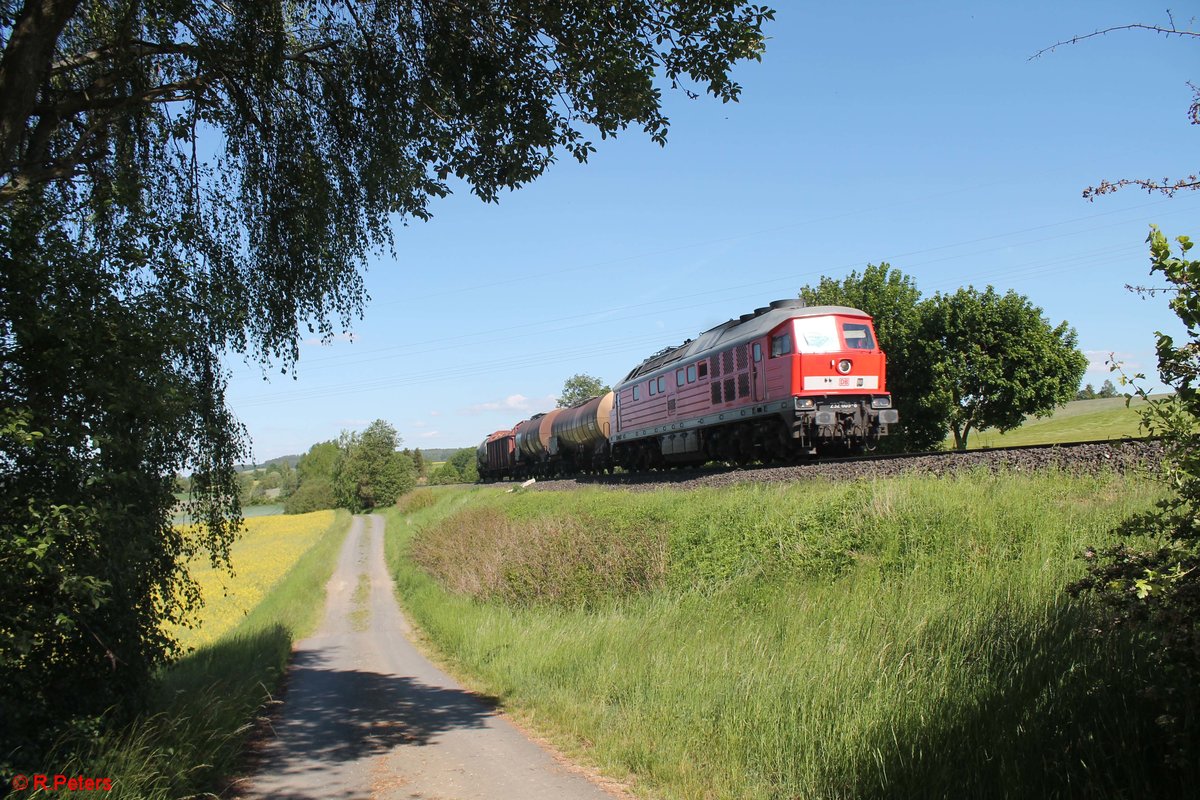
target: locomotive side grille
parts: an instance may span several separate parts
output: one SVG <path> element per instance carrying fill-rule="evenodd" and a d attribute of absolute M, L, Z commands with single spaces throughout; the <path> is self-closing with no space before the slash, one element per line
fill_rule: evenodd
<path fill-rule="evenodd" d="M 718 406 L 721 402 L 722 391 L 721 393 L 721 382 L 718 380 L 714 380 L 711 385 L 711 403 Z"/>
<path fill-rule="evenodd" d="M 736 359 L 736 369 L 741 370 L 745 369 L 748 361 L 747 356 L 747 346 L 743 345 L 735 349 Z"/>
<path fill-rule="evenodd" d="M 732 401 L 735 397 L 735 379 L 732 377 L 724 379 L 724 394 L 726 402 Z"/>
<path fill-rule="evenodd" d="M 744 398 L 749 396 L 750 388 L 749 373 L 743 373 L 738 375 L 738 398 Z"/>
<path fill-rule="evenodd" d="M 667 407 L 668 413 L 673 414 L 676 410 L 676 399 L 672 398 L 668 400 Z"/>
<path fill-rule="evenodd" d="M 710 357 L 710 368 L 711 376 L 713 379 L 720 377 L 721 372 L 720 368 L 721 362 L 718 354 L 715 354 Z M 714 400 L 714 402 L 719 402 L 719 400 Z"/>
<path fill-rule="evenodd" d="M 727 374 L 734 371 L 734 355 L 732 350 L 726 350 L 722 355 L 724 373 Z"/>

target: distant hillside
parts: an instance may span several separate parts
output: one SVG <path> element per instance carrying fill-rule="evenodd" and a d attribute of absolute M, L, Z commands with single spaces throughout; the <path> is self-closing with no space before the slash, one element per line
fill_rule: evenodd
<path fill-rule="evenodd" d="M 446 461 L 461 448 L 420 448 L 423 457 L 426 462 L 442 462 Z"/>
<path fill-rule="evenodd" d="M 237 471 L 242 472 L 252 471 L 258 469 L 263 469 L 275 464 L 284 464 L 293 469 L 302 456 L 298 454 L 294 455 L 286 455 L 268 460 L 259 464 L 242 464 L 237 466 Z"/>
<path fill-rule="evenodd" d="M 1145 402 L 1135 398 L 1128 408 L 1124 397 L 1113 398 L 1072 401 L 1056 411 L 1053 416 L 1043 419 L 1027 418 L 1022 426 L 1003 435 L 991 430 L 981 433 L 972 431 L 968 440 L 969 449 L 1112 439 L 1144 436 L 1145 432 L 1140 430 L 1138 410 Z M 953 445 L 951 440 L 946 446 L 951 449 Z"/>

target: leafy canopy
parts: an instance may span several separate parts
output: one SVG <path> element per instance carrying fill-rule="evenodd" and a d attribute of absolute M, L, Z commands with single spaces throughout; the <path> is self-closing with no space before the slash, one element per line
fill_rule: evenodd
<path fill-rule="evenodd" d="M 923 365 L 931 391 L 929 406 L 943 411 L 957 448 L 965 450 L 970 432 L 995 428 L 1003 432 L 1020 426 L 1027 415 L 1048 416 L 1054 408 L 1073 399 L 1087 365 L 1087 359 L 1078 349 L 1075 331 L 1065 321 L 1053 327 L 1026 297 L 1011 291 L 1001 295 L 989 286 L 982 292 L 968 286 L 952 294 L 937 294 L 924 303 L 917 338 L 920 350 L 915 362 Z"/>
<path fill-rule="evenodd" d="M 729 76 L 734 63 L 760 57 L 771 10 L 744 2 L 477 0 L 332 0 L 320 4 L 202 0 L 46 0 L 0 3 L 0 518 L 4 563 L 39 565 L 0 587 L 0 706 L 21 710 L 0 720 L 0 755 L 23 748 L 0 772 L 28 771 L 42 764 L 36 749 L 73 721 L 87 721 L 111 706 L 129 713 L 153 671 L 173 654 L 161 625 L 185 616 L 200 600 L 185 567 L 193 552 L 224 562 L 240 516 L 233 466 L 249 454 L 244 433 L 225 407 L 222 356 L 231 351 L 287 371 L 295 365 L 301 327 L 328 337 L 361 315 L 365 294 L 360 269 L 368 252 L 389 247 L 392 221 L 427 218 L 430 200 L 464 187 L 487 202 L 534 179 L 564 153 L 583 161 L 601 139 L 633 127 L 664 143 L 669 125 L 661 107 L 661 82 L 735 101 L 741 88 Z M 181 534 L 171 524 L 173 475 L 192 474 L 190 510 L 204 525 L 199 533 Z"/>
<path fill-rule="evenodd" d="M 561 395 L 557 398 L 557 408 L 568 408 L 582 402 L 611 391 L 610 387 L 602 382 L 599 378 L 586 374 L 580 373 L 570 377 L 564 383 Z"/>
<path fill-rule="evenodd" d="M 375 420 L 361 434 L 344 432 L 339 440 L 340 456 L 334 467 L 333 476 L 334 493 L 340 507 L 348 508 L 356 513 L 393 505 L 400 496 L 414 487 L 416 482 L 414 467 L 411 458 L 398 451 L 400 439 L 395 428 L 384 420 Z"/>
<path fill-rule="evenodd" d="M 1184 342 L 1159 331 L 1155 336 L 1160 380 L 1175 389 L 1175 393 L 1154 398 L 1141 382 L 1144 375 L 1121 376 L 1122 384 L 1130 384 L 1145 403 L 1141 412 L 1144 427 L 1164 443 L 1163 475 L 1174 491 L 1154 512 L 1129 518 L 1118 532 L 1145 542 L 1137 546 L 1123 544 L 1098 552 L 1089 549 L 1085 556 L 1092 562 L 1088 576 L 1071 587 L 1076 592 L 1090 590 L 1102 599 L 1109 611 L 1106 628 L 1132 630 L 1147 668 L 1140 672 L 1137 688 L 1141 700 L 1155 705 L 1165 742 L 1157 744 L 1167 766 L 1193 772 L 1200 743 L 1200 603 L 1200 330 L 1200 261 L 1188 258 L 1194 243 L 1186 236 L 1177 237 L 1178 255 L 1173 253 L 1169 242 L 1157 227 L 1152 226 L 1149 238 L 1152 272 L 1167 280 L 1171 309 L 1184 326 Z"/>

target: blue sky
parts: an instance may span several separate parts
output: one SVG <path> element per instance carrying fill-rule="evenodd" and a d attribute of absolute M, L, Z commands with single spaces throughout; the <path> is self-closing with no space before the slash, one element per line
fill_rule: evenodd
<path fill-rule="evenodd" d="M 1133 369 L 1153 373 L 1153 333 L 1179 330 L 1163 300 L 1141 300 L 1123 287 L 1149 282 L 1145 237 L 1152 222 L 1169 234 L 1200 236 L 1200 191 L 1169 199 L 1130 189 L 1088 203 L 1080 192 L 1104 178 L 1181 176 L 1193 172 L 1200 129 L 1188 124 L 1189 81 L 1200 81 L 1198 43 L 1131 31 L 1111 33 L 1030 59 L 1035 52 L 1065 38 L 1128 22 L 1167 23 L 1161 2 L 890 3 L 800 4 L 779 0 L 764 59 L 737 69 L 744 92 L 738 105 L 668 93 L 669 144 L 661 149 L 636 130 L 602 143 L 586 166 L 565 157 L 537 182 L 487 206 L 463 190 L 433 205 L 434 219 L 396 227 L 396 257 L 374 258 L 365 275 L 371 298 L 364 320 L 331 344 L 304 343 L 296 380 L 235 361 L 227 399 L 252 436 L 257 461 L 295 452 L 381 417 L 395 425 L 409 448 L 473 446 L 489 433 L 551 407 L 567 376 L 583 371 L 614 383 L 648 354 L 819 280 L 886 260 L 913 277 L 924 294 L 988 284 L 1026 294 L 1054 322 L 1069 320 L 1092 364 L 1085 379 L 1097 385 L 1110 376 L 1103 362 L 1114 351 Z M 1173 9 L 1179 27 L 1197 28 L 1194 6 Z"/>

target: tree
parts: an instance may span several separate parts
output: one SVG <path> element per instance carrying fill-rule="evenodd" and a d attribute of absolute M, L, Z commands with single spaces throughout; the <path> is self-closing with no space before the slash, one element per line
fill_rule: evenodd
<path fill-rule="evenodd" d="M 1075 399 L 1078 400 L 1089 400 L 1097 398 L 1097 394 L 1092 384 L 1089 383 L 1077 392 Z"/>
<path fill-rule="evenodd" d="M 900 417 L 900 424 L 882 445 L 890 450 L 927 450 L 939 445 L 945 437 L 946 419 L 924 406 L 923 399 L 929 395 L 928 372 L 918 368 L 913 361 L 919 355 L 916 339 L 920 317 L 921 294 L 914 279 L 885 262 L 876 265 L 868 264 L 861 275 L 855 270 L 841 281 L 823 275 L 816 287 L 810 285 L 802 288 L 799 295 L 809 305 L 842 305 L 862 310 L 872 316 L 877 340 L 887 357 L 887 382 Z"/>
<path fill-rule="evenodd" d="M 347 432 L 338 440 L 341 457 L 334 469 L 333 486 L 339 505 L 349 508 L 356 513 L 394 504 L 401 495 L 415 486 L 412 460 L 397 450 L 401 440 L 394 427 L 383 420 L 376 420 L 361 434 Z"/>
<path fill-rule="evenodd" d="M 0 453 L 4 546 L 44 547 L 56 569 L 5 583 L 0 606 L 21 612 L 0 630 L 3 707 L 23 710 L 1 723 L 0 753 L 24 743 L 23 764 L 40 764 L 30 737 L 50 742 L 62 725 L 116 705 L 123 711 L 173 650 L 161 628 L 195 607 L 200 597 L 185 568 L 195 551 L 224 563 L 240 517 L 232 466 L 248 453 L 244 433 L 225 407 L 222 356 L 232 350 L 289 372 L 298 356 L 299 324 L 327 338 L 362 314 L 364 290 L 359 268 L 371 251 L 389 247 L 391 219 L 427 218 L 429 201 L 462 185 L 487 202 L 538 177 L 564 151 L 583 162 L 594 149 L 588 133 L 606 138 L 635 125 L 661 144 L 667 135 L 658 78 L 676 86 L 692 82 L 722 101 L 738 99 L 732 64 L 761 56 L 769 10 L 745 3 L 471 1 L 450 3 L 266 2 L 47 0 L 0 5 L 0 360 Z M 191 510 L 205 533 L 188 539 L 171 527 L 170 475 L 193 474 Z"/>
<path fill-rule="evenodd" d="M 418 477 L 425 477 L 427 472 L 427 468 L 425 460 L 420 448 L 415 448 L 412 454 L 412 459 L 415 471 Z"/>
<path fill-rule="evenodd" d="M 454 468 L 464 482 L 478 482 L 477 452 L 475 448 L 459 448 L 446 462 Z"/>
<path fill-rule="evenodd" d="M 429 478 L 431 484 L 473 483 L 479 480 L 477 460 L 477 454 L 475 448 L 462 448 L 453 452 L 444 464 L 437 468 Z"/>
<path fill-rule="evenodd" d="M 1103 383 L 1099 391 L 1096 396 L 1100 398 L 1113 398 L 1119 395 L 1116 387 L 1111 380 L 1106 379 Z"/>
<path fill-rule="evenodd" d="M 564 382 L 562 392 L 557 401 L 557 408 L 567 408 L 579 403 L 611 391 L 610 387 L 602 382 L 599 378 L 589 375 L 581 373 L 572 376 Z"/>
<path fill-rule="evenodd" d="M 296 471 L 298 482 L 296 489 L 284 501 L 284 511 L 288 514 L 306 513 L 317 510 L 336 508 L 338 504 L 333 485 L 334 475 L 341 456 L 341 452 L 336 441 L 327 441 L 313 445 L 297 462 Z"/>
<path fill-rule="evenodd" d="M 136 712 L 139 690 L 176 650 L 165 629 L 184 620 L 200 597 L 186 570 L 191 557 L 206 551 L 216 565 L 226 563 L 238 509 L 238 485 L 234 465 L 245 448 L 241 430 L 226 409 L 213 354 L 192 349 L 192 319 L 160 287 L 142 292 L 135 303 L 123 296 L 123 281 L 103 268 L 104 256 L 61 232 L 40 229 L 34 203 L 0 216 L 0 559 L 6 573 L 0 592 L 0 771 L 37 763 L 42 748 L 68 730 L 93 731 L 90 719 L 119 702 L 128 713 Z M 183 508 L 201 526 L 180 529 L 173 524 L 175 474 L 190 471 L 190 495 Z"/>
<path fill-rule="evenodd" d="M 1140 702 L 1153 704 L 1158 722 L 1167 739 L 1161 754 L 1169 767 L 1194 771 L 1200 739 L 1200 597 L 1200 317 L 1200 261 L 1187 258 L 1193 244 L 1187 236 L 1178 237 L 1179 254 L 1173 255 L 1167 238 L 1153 225 L 1149 237 L 1152 271 L 1166 279 L 1172 298 L 1169 306 L 1184 326 L 1186 341 L 1178 344 L 1173 336 L 1158 331 L 1156 346 L 1160 381 L 1176 389 L 1172 394 L 1153 398 L 1140 383 L 1144 375 L 1120 376 L 1145 403 L 1141 413 L 1143 426 L 1166 445 L 1162 476 L 1173 491 L 1153 512 L 1132 516 L 1117 532 L 1139 544 L 1124 543 L 1098 551 L 1089 548 L 1085 555 L 1091 563 L 1088 576 L 1072 586 L 1073 593 L 1092 592 L 1109 608 L 1106 629 L 1133 631 L 1148 669 L 1139 670 L 1135 688 Z"/>
<path fill-rule="evenodd" d="M 1055 407 L 1072 399 L 1088 363 L 1086 357 L 1077 349 L 1075 331 L 1064 322 L 1054 328 L 1028 299 L 1011 291 L 1001 296 L 990 285 L 983 293 L 969 286 L 949 295 L 938 294 L 923 303 L 918 338 L 922 352 L 913 362 L 923 364 L 931 391 L 927 401 L 931 408 L 943 410 L 957 449 L 965 449 L 971 431 L 995 428 L 1003 432 L 1019 426 L 1027 415 L 1048 416 Z"/>

